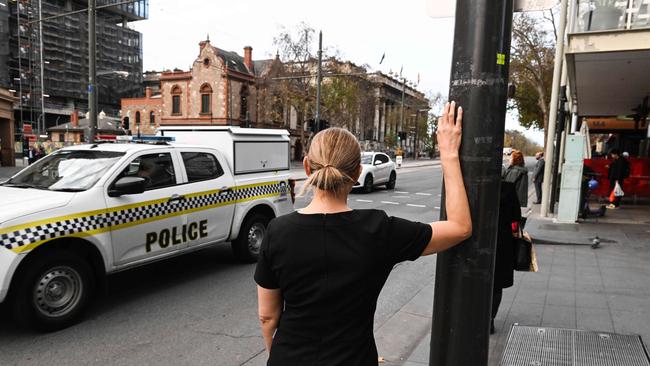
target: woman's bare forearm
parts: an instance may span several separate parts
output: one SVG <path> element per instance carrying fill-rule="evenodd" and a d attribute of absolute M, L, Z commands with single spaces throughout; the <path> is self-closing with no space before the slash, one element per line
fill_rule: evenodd
<path fill-rule="evenodd" d="M 260 323 L 262 330 L 264 341 L 265 347 L 268 353 L 270 352 L 274 334 L 276 332 L 280 316 L 279 313 L 277 316 L 265 318 L 260 317 Z"/>
<path fill-rule="evenodd" d="M 443 115 L 438 122 L 438 137 L 445 189 L 445 206 L 448 220 L 431 223 L 433 234 L 429 244 L 422 255 L 432 254 L 447 249 L 472 235 L 472 225 L 467 195 L 463 180 L 459 157 L 459 151 L 462 133 L 462 108 L 458 108 L 457 115 L 455 111 L 455 103 L 445 105 Z"/>

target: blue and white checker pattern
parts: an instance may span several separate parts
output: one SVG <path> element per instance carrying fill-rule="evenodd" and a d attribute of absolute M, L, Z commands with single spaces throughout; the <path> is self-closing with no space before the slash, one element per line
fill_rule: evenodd
<path fill-rule="evenodd" d="M 22 228 L 17 230 L 4 232 L 0 228 L 0 245 L 10 250 L 34 243 L 75 234 L 96 230 L 102 230 L 107 231 L 111 228 L 115 228 L 141 220 L 148 219 L 219 204 L 233 203 L 239 200 L 277 194 L 283 196 L 289 191 L 286 182 L 282 181 L 268 184 L 252 186 L 230 190 L 199 195 L 173 202 L 163 202 L 120 210 L 50 222 L 32 227 Z"/>

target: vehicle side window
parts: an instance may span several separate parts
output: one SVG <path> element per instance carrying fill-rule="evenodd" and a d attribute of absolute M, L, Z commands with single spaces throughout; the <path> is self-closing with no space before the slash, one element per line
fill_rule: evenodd
<path fill-rule="evenodd" d="M 224 174 L 224 172 L 216 157 L 210 153 L 198 152 L 182 152 L 181 154 L 185 167 L 188 179 L 188 182 L 193 182 L 218 178 Z"/>
<path fill-rule="evenodd" d="M 153 154 L 143 155 L 136 158 L 130 163 L 120 175 L 117 179 L 124 177 L 141 177 L 146 179 L 145 190 L 151 190 L 176 185 L 176 178 L 172 159 L 170 153 L 157 153 Z"/>
<path fill-rule="evenodd" d="M 384 164 L 389 162 L 389 157 L 383 154 L 377 154 L 375 160 L 379 160 Z"/>

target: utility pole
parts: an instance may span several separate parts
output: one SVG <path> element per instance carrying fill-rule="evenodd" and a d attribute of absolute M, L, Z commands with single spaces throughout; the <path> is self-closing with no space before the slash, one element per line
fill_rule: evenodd
<path fill-rule="evenodd" d="M 18 58 L 19 96 L 20 121 L 19 125 L 23 133 L 23 144 L 25 139 L 24 132 L 24 124 L 23 103 L 23 99 L 22 82 L 23 78 L 22 67 L 22 33 L 21 26 L 22 28 L 21 13 L 21 3 L 16 3 L 17 15 L 17 30 L 18 38 L 17 42 L 18 48 Z"/>
<path fill-rule="evenodd" d="M 400 118 L 400 122 L 398 130 L 398 134 L 403 130 L 404 120 L 404 112 L 405 94 L 405 90 L 406 84 L 405 86 L 406 79 L 402 77 L 402 88 L 401 103 Z M 400 140 L 400 145 L 399 147 L 401 148 L 405 145 L 401 138 Z"/>
<path fill-rule="evenodd" d="M 432 333 L 429 365 L 462 365 L 485 366 L 488 362 L 489 336 L 493 279 L 499 207 L 503 140 L 505 123 L 513 4 L 513 0 L 456 0 L 455 31 L 449 97 L 464 109 L 464 116 L 460 159 L 464 182 L 469 199 L 474 231 L 471 238 L 448 250 L 438 254 L 436 270 Z M 446 211 L 443 205 L 440 219 L 446 219 Z"/>
<path fill-rule="evenodd" d="M 96 18 L 96 0 L 88 0 L 88 51 L 89 63 L 88 104 L 89 112 L 90 132 L 89 141 L 91 144 L 94 140 L 97 132 L 97 109 L 96 70 L 96 28 L 95 24 Z"/>
<path fill-rule="evenodd" d="M 567 12 L 567 0 L 561 0 L 560 9 L 560 21 L 556 43 L 553 78 L 552 85 L 549 119 L 545 154 L 544 154 L 546 161 L 543 180 L 542 191 L 542 199 L 540 211 L 540 215 L 544 217 L 548 216 L 551 192 L 551 181 L 555 179 L 552 175 L 554 162 L 548 159 L 554 159 L 554 140 L 555 135 L 558 110 L 558 103 L 560 88 L 560 80 L 564 55 L 564 40 L 566 28 Z"/>
<path fill-rule="evenodd" d="M 44 52 L 43 43 L 43 37 L 42 20 L 39 23 L 39 37 L 40 59 L 40 83 L 41 105 L 41 121 L 37 125 L 38 132 L 39 138 L 42 133 L 41 124 L 45 130 L 45 115 L 44 100 L 45 96 L 44 89 L 44 61 L 43 56 Z M 38 4 L 39 8 L 39 20 L 42 19 L 42 2 L 43 1 L 39 0 Z M 18 7 L 22 4 L 18 3 L 17 5 Z"/>
<path fill-rule="evenodd" d="M 322 76 L 322 31 L 319 31 L 319 43 L 318 56 L 317 79 L 316 102 L 315 115 L 314 122 L 316 126 L 315 131 L 319 132 L 321 128 L 320 121 L 321 90 Z"/>
<path fill-rule="evenodd" d="M 553 159 L 552 173 L 553 179 L 551 183 L 551 188 L 549 206 L 549 212 L 555 213 L 555 203 L 557 200 L 557 190 L 559 183 L 558 174 L 561 157 L 561 147 L 562 137 L 565 127 L 566 113 L 565 106 L 567 102 L 566 85 L 562 85 L 560 89 L 560 108 L 558 114 L 556 133 L 555 152 Z M 563 66 L 563 73 L 566 74 L 566 70 Z M 564 84 L 566 75 L 562 78 Z"/>

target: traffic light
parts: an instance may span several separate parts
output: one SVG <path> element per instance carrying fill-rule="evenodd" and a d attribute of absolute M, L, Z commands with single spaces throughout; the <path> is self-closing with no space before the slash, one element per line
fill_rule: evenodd
<path fill-rule="evenodd" d="M 407 136 L 407 133 L 402 131 L 398 132 L 398 141 L 401 140 L 406 140 Z"/>
<path fill-rule="evenodd" d="M 320 126 L 317 126 L 314 119 L 309 119 L 311 120 L 308 120 L 309 129 L 314 133 L 321 131 L 330 127 L 329 121 L 322 119 L 318 122 L 320 122 Z"/>

